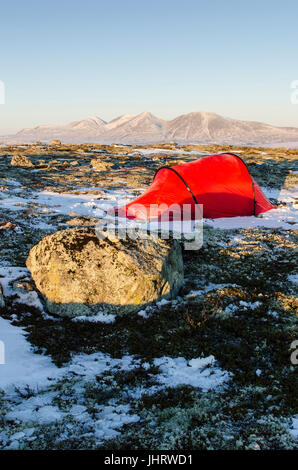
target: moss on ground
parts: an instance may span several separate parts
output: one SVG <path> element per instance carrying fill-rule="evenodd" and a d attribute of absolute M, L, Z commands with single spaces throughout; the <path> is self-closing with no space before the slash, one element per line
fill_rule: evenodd
<path fill-rule="evenodd" d="M 112 399 L 131 406 L 131 411 L 140 417 L 139 422 L 124 426 L 116 437 L 99 445 L 90 429 L 68 417 L 66 421 L 39 426 L 38 437 L 23 446 L 35 449 L 73 449 L 90 448 L 121 449 L 283 449 L 298 447 L 286 430 L 287 418 L 298 412 L 296 379 L 297 369 L 290 361 L 290 345 L 297 336 L 297 287 L 288 277 L 297 273 L 297 250 L 298 232 L 290 229 L 262 229 L 214 230 L 206 227 L 204 247 L 196 252 L 184 251 L 185 283 L 178 299 L 165 305 L 154 305 L 147 308 L 148 319 L 135 314 L 117 318 L 114 324 L 100 324 L 45 317 L 38 309 L 15 302 L 15 296 L 6 300 L 6 309 L 0 315 L 27 329 L 29 342 L 40 352 L 48 354 L 59 367 L 65 364 L 77 353 L 105 352 L 115 359 L 130 354 L 141 360 L 140 366 L 132 371 L 111 371 L 84 383 L 81 401 L 94 418 L 100 405 L 107 405 Z M 5 171 L 4 186 L 10 178 L 17 180 L 23 187 L 23 198 L 32 190 L 79 191 L 87 186 L 135 188 L 144 187 L 149 183 L 156 168 L 170 159 L 189 161 L 196 156 L 183 155 L 184 151 L 220 152 L 241 150 L 252 174 L 260 184 L 276 189 L 291 188 L 298 183 L 294 168 L 298 150 L 205 146 L 161 144 L 154 148 L 179 150 L 179 155 L 154 154 L 143 160 L 136 151 L 149 146 L 137 146 L 133 157 L 130 146 L 60 145 L 40 149 L 31 145 L 24 150 L 39 172 L 8 166 L 14 147 L 1 148 L 0 169 Z M 155 358 L 164 356 L 192 358 L 214 355 L 220 366 L 233 375 L 225 390 L 205 393 L 190 386 L 167 388 L 133 398 L 122 393 L 140 387 L 148 388 L 155 386 L 157 370 L 153 363 Z M 3 265 L 24 266 L 29 249 L 45 235 L 62 228 L 70 216 L 42 214 L 42 208 L 33 205 L 16 211 L 3 210 L 1 218 L 17 223 L 18 230 L 0 231 L 0 260 Z M 66 413 L 77 400 L 74 391 L 78 385 L 78 378 L 72 381 L 63 380 L 52 385 L 55 395 L 54 404 Z M 5 414 L 11 404 L 0 396 L 0 431 L 9 429 L 10 434 L 21 431 L 22 425 L 5 421 Z M 113 164 L 113 171 L 96 174 L 90 170 L 90 160 L 96 157 Z M 34 219 L 51 225 L 48 230 L 33 226 Z"/>

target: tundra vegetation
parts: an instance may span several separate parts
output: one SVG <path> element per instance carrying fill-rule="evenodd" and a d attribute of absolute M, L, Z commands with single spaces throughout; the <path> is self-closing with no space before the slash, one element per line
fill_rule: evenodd
<path fill-rule="evenodd" d="M 118 317 L 112 322 L 73 321 L 69 318 L 58 318 L 36 304 L 26 302 L 26 293 L 36 291 L 28 272 L 11 281 L 8 296 L 0 290 L 0 316 L 18 327 L 23 327 L 35 353 L 49 356 L 57 367 L 65 368 L 79 354 L 89 355 L 103 353 L 110 356 L 111 366 L 94 376 L 77 373 L 66 373 L 42 388 L 26 386 L 16 388 L 14 394 L 0 391 L 0 448 L 39 449 L 298 449 L 297 440 L 291 430 L 292 420 L 298 412 L 297 393 L 297 365 L 290 363 L 291 345 L 297 337 L 297 249 L 298 234 L 291 217 L 283 226 L 275 227 L 214 228 L 210 225 L 204 225 L 204 245 L 199 251 L 183 251 L 185 283 L 175 300 L 149 305 L 144 311 Z M 292 195 L 297 182 L 297 150 L 282 148 L 277 149 L 205 145 L 178 145 L 173 142 L 153 145 L 71 145 L 55 141 L 50 145 L 36 144 L 0 147 L 0 286 L 5 283 L 5 272 L 10 266 L 25 268 L 29 250 L 45 236 L 70 227 L 92 224 L 97 204 L 116 195 L 135 197 L 148 187 L 158 167 L 195 160 L 205 154 L 225 152 L 239 153 L 247 164 L 250 172 L 260 185 L 271 190 L 270 200 L 286 211 L 290 203 L 275 196 L 284 190 Z M 166 357 L 192 359 L 214 356 L 217 364 L 230 378 L 220 386 L 208 390 L 188 383 L 166 383 L 162 386 L 160 380 L 161 366 L 156 359 Z M 112 432 L 107 424 L 112 408 L 119 417 L 125 412 L 128 418 Z M 29 403 L 35 403 L 33 417 L 22 421 L 20 410 Z M 45 405 L 55 411 L 53 417 L 40 420 L 34 416 Z M 114 361 L 133 355 L 134 367 L 123 369 Z M 80 211 L 80 205 L 68 207 L 69 199 L 76 201 L 84 200 L 86 212 Z"/>

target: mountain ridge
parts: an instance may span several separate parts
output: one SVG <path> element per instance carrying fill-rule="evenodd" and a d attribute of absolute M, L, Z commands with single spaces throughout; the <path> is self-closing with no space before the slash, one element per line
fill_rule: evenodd
<path fill-rule="evenodd" d="M 298 142 L 298 128 L 292 127 L 279 127 L 257 121 L 250 121 L 238 120 L 207 111 L 192 112 L 178 116 L 170 120 L 165 120 L 157 117 L 148 111 L 136 115 L 130 114 L 124 114 L 108 122 L 97 116 L 91 117 L 65 124 L 37 126 L 33 128 L 25 128 L 13 135 L 4 136 L 0 137 L 0 143 L 29 143 L 39 140 L 47 143 L 54 139 L 58 139 L 66 143 L 120 143 L 127 144 L 142 143 L 146 144 L 170 141 L 174 141 L 178 143 L 208 143 L 245 145 L 272 144 L 290 142 Z"/>

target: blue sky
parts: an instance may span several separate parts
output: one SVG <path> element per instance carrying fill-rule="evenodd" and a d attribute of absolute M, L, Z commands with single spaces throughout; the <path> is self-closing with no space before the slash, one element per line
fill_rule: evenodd
<path fill-rule="evenodd" d="M 0 7 L 1 20 L 0 35 L 0 78 L 6 85 L 6 105 L 0 105 L 0 134 L 14 132 L 22 128 L 43 124 L 64 123 L 96 115 L 108 120 L 125 113 L 135 114 L 147 110 L 164 119 L 170 119 L 187 112 L 205 110 L 240 119 L 257 120 L 283 126 L 298 126 L 298 105 L 291 104 L 291 82 L 298 79 L 298 2 L 294 0 L 237 0 L 124 0 L 71 0 L 53 0 L 49 2 L 3 0 Z"/>

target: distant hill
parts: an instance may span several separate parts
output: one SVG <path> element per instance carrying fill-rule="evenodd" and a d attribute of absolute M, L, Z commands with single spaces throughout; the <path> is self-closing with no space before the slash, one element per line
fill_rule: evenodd
<path fill-rule="evenodd" d="M 154 143 L 166 141 L 175 141 L 179 143 L 210 143 L 244 145 L 291 145 L 291 143 L 298 143 L 298 128 L 288 127 L 278 127 L 259 122 L 237 120 L 221 116 L 210 112 L 202 111 L 185 114 L 169 121 L 160 119 L 148 112 L 144 112 L 138 115 L 123 115 L 107 123 L 98 117 L 89 118 L 63 125 L 40 126 L 33 128 L 26 128 L 14 135 L 0 137 L 0 142 L 23 143 L 33 142 L 37 140 L 48 142 L 55 138 L 67 143 L 125 143 L 129 144 L 138 143 Z"/>

